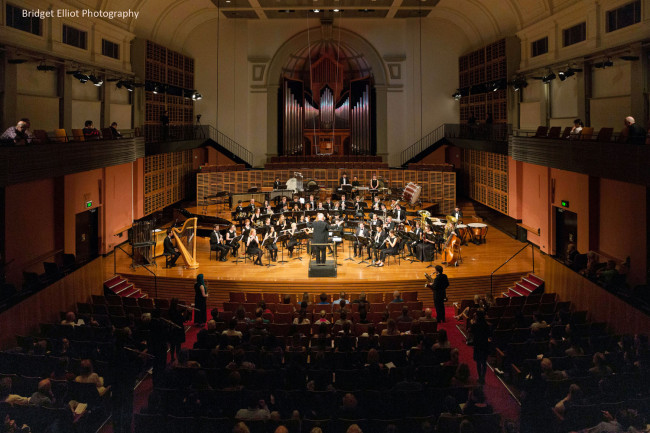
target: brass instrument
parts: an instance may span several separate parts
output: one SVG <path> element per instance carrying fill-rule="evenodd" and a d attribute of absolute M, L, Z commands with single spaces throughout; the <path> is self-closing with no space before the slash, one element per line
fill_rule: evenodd
<path fill-rule="evenodd" d="M 419 210 L 418 213 L 420 215 L 421 219 L 421 227 L 423 232 L 426 226 L 426 219 L 431 217 L 431 213 L 429 211 L 423 210 Z"/>
<path fill-rule="evenodd" d="M 449 215 L 447 215 L 446 218 L 447 221 L 454 224 L 457 223 L 458 219 L 456 217 Z"/>
<path fill-rule="evenodd" d="M 429 275 L 429 274 L 425 272 L 425 274 L 424 274 L 427 280 L 428 284 L 433 284 L 434 282 L 434 278 Z"/>

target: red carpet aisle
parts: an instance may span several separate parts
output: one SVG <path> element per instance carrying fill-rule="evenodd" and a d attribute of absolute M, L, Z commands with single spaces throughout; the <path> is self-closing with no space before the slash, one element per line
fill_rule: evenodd
<path fill-rule="evenodd" d="M 488 401 L 497 411 L 501 413 L 504 420 L 510 420 L 515 421 L 518 425 L 520 412 L 520 407 L 489 367 L 488 369 L 484 388 Z M 459 322 L 453 319 L 454 315 L 453 307 L 447 307 L 446 312 L 447 322 L 443 324 L 439 324 L 439 328 L 445 329 L 448 333 L 448 337 L 452 346 L 459 349 L 460 358 L 460 362 L 468 364 L 473 377 L 476 377 L 476 368 L 472 357 L 473 349 L 465 344 L 465 339 L 456 326 Z M 148 396 L 152 390 L 152 382 L 149 375 L 138 387 L 135 392 L 134 399 L 134 411 L 139 412 L 141 408 L 146 406 Z M 188 330 L 186 334 L 186 343 L 182 346 L 191 348 L 196 340 L 196 336 L 200 328 L 192 326 Z M 104 428 L 100 429 L 99 433 L 114 433 L 110 421 Z"/>

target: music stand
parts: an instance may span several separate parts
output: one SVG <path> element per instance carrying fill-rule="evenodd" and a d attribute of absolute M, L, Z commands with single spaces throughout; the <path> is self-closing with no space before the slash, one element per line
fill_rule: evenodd
<path fill-rule="evenodd" d="M 363 258 L 365 257 L 365 253 L 368 249 L 370 242 L 371 239 L 366 237 L 361 237 L 354 235 L 355 239 L 357 240 L 360 245 L 359 248 L 361 249 L 362 259 L 362 260 L 356 263 L 360 264 L 369 263 Z"/>
<path fill-rule="evenodd" d="M 239 241 L 243 238 L 243 234 L 240 234 L 232 239 L 231 243 L 239 243 Z M 244 261 L 246 260 L 242 260 L 240 256 L 238 254 L 235 258 L 234 263 L 239 263 L 240 261 Z M 245 248 L 244 249 L 245 251 Z"/>
<path fill-rule="evenodd" d="M 273 243 L 274 239 L 275 238 L 268 237 L 270 238 L 266 238 L 262 243 L 261 247 L 265 248 L 269 245 Z M 268 267 L 277 266 L 273 264 L 271 264 L 271 261 L 272 251 L 267 248 L 268 254 L 269 252 L 268 264 L 264 266 Z"/>
<path fill-rule="evenodd" d="M 344 259 L 344 261 L 355 261 L 351 256 L 352 243 L 355 239 L 355 235 L 352 233 L 343 233 L 343 238 L 348 241 L 348 251 L 349 253 L 348 258 Z"/>
<path fill-rule="evenodd" d="M 296 257 L 293 258 L 293 260 L 297 260 L 301 261 L 304 260 L 300 256 L 303 247 L 302 240 L 307 239 L 307 235 L 304 231 L 303 232 L 297 233 L 295 235 L 298 242 L 297 244 L 299 252 L 297 252 Z"/>
<path fill-rule="evenodd" d="M 284 248 L 284 243 L 290 239 L 290 235 L 286 233 L 285 234 L 279 235 L 277 239 L 276 240 L 276 246 L 278 242 L 279 242 L 281 246 L 281 260 L 276 263 L 286 263 L 289 261 L 284 261 L 283 258 L 283 254 L 285 247 Z"/>

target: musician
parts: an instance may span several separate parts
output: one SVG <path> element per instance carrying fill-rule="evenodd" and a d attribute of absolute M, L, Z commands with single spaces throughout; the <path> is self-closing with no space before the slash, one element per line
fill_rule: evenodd
<path fill-rule="evenodd" d="M 455 224 L 454 224 L 450 221 L 449 221 L 445 224 L 444 228 L 444 232 L 443 236 L 445 243 L 449 239 L 452 234 L 455 234 Z"/>
<path fill-rule="evenodd" d="M 232 251 L 232 253 L 233 257 L 237 257 L 238 250 L 239 246 L 239 242 L 235 241 L 236 236 L 237 236 L 236 232 L 236 228 L 234 224 L 232 224 L 229 229 L 226 233 L 226 244 Z"/>
<path fill-rule="evenodd" d="M 326 210 L 333 210 L 334 206 L 334 205 L 331 200 L 331 197 L 327 197 L 327 198 L 323 206 Z"/>
<path fill-rule="evenodd" d="M 167 235 L 163 242 L 163 246 L 164 250 L 163 255 L 172 257 L 167 260 L 167 267 L 174 267 L 177 260 L 180 255 L 180 253 L 178 249 L 174 247 L 172 240 L 172 236 L 173 232 L 171 229 L 167 229 Z"/>
<path fill-rule="evenodd" d="M 422 236 L 423 232 L 419 221 L 415 221 L 415 227 L 412 232 L 416 235 L 418 240 L 408 242 L 407 245 L 409 251 L 409 255 L 416 256 L 415 249 L 416 247 L 421 241 Z"/>
<path fill-rule="evenodd" d="M 386 231 L 387 235 L 388 233 L 396 228 L 396 223 L 393 221 L 391 216 L 389 214 L 386 218 L 386 221 L 384 225 L 384 230 Z"/>
<path fill-rule="evenodd" d="M 374 201 L 372 205 L 372 209 L 376 211 L 380 211 L 381 209 L 382 204 L 380 200 L 379 196 L 375 196 L 374 199 Z"/>
<path fill-rule="evenodd" d="M 395 220 L 399 222 L 404 220 L 406 215 L 404 211 L 402 210 L 400 205 L 397 203 L 393 212 L 393 216 Z"/>
<path fill-rule="evenodd" d="M 444 303 L 447 297 L 446 294 L 446 290 L 449 286 L 449 281 L 447 277 L 443 272 L 443 267 L 437 264 L 435 267 L 436 272 L 436 276 L 432 284 L 425 285 L 433 291 L 434 303 L 436 309 L 437 319 L 438 322 L 445 322 L 445 308 Z"/>
<path fill-rule="evenodd" d="M 264 235 L 263 244 L 268 239 L 272 239 L 271 243 L 266 244 L 266 247 L 269 252 L 272 261 L 275 262 L 277 259 L 278 249 L 276 243 L 277 237 L 277 233 L 275 230 L 274 226 L 270 226 L 270 227 L 267 231 L 265 237 Z"/>
<path fill-rule="evenodd" d="M 317 210 L 320 212 L 324 212 L 329 210 L 324 208 L 323 202 L 318 202 Z"/>
<path fill-rule="evenodd" d="M 359 187 L 360 185 L 359 181 L 358 180 L 357 176 L 354 176 L 351 184 L 354 187 Z"/>
<path fill-rule="evenodd" d="M 273 185 L 273 189 L 276 190 L 284 189 L 284 186 L 280 180 L 279 176 L 278 178 L 277 176 L 276 178 Z"/>
<path fill-rule="evenodd" d="M 219 256 L 220 261 L 224 262 L 227 260 L 227 256 L 229 249 L 227 246 L 223 245 L 223 237 L 220 233 L 218 229 L 218 225 L 214 225 L 213 230 L 210 235 L 210 250 L 216 252 Z"/>
<path fill-rule="evenodd" d="M 257 265 L 263 266 L 262 261 L 263 250 L 259 248 L 259 240 L 258 242 L 257 234 L 255 229 L 250 229 L 250 230 L 246 244 L 246 252 L 251 255 L 256 256 L 253 263 Z"/>
<path fill-rule="evenodd" d="M 306 203 L 307 205 L 307 202 L 310 206 L 311 210 L 312 210 L 316 209 L 317 205 L 317 203 L 315 199 L 313 194 L 310 194 L 309 199 Z"/>
<path fill-rule="evenodd" d="M 271 223 L 271 219 L 267 217 L 265 220 L 264 227 L 263 225 L 264 231 L 264 233 L 268 233 L 268 232 L 273 226 Z"/>
<path fill-rule="evenodd" d="M 385 204 L 383 202 L 380 206 L 380 215 L 383 215 L 381 216 L 386 217 L 388 210 Z"/>
<path fill-rule="evenodd" d="M 385 242 L 386 237 L 385 233 L 382 229 L 382 227 L 378 225 L 376 228 L 376 233 L 373 239 L 372 248 L 374 252 L 374 259 L 372 263 L 374 264 L 379 261 L 379 252 L 386 247 Z"/>
<path fill-rule="evenodd" d="M 252 197 L 250 200 L 250 205 L 249 203 L 248 210 L 250 215 L 254 214 L 256 210 L 255 200 Z"/>
<path fill-rule="evenodd" d="M 395 199 L 391 199 L 390 209 L 393 210 L 395 209 L 396 205 L 398 205 L 398 201 Z"/>
<path fill-rule="evenodd" d="M 341 186 L 350 184 L 348 177 L 347 179 L 347 175 L 345 172 L 342 175 L 341 179 L 340 177 L 340 184 Z"/>
<path fill-rule="evenodd" d="M 291 228 L 289 231 L 290 237 L 287 244 L 287 249 L 289 252 L 289 257 L 292 257 L 293 251 L 296 245 L 298 245 L 298 241 L 297 237 L 299 233 L 297 229 L 297 225 L 295 222 L 291 223 Z"/>
<path fill-rule="evenodd" d="M 354 254 L 356 258 L 358 256 L 363 257 L 363 246 L 357 238 L 363 237 L 364 238 L 369 238 L 371 234 L 369 230 L 365 228 L 364 222 L 359 222 L 358 227 L 355 232 Z M 371 245 L 367 245 L 367 251 L 370 259 L 371 253 L 370 255 Z"/>
<path fill-rule="evenodd" d="M 382 227 L 383 225 L 383 221 L 378 218 L 378 214 L 374 213 L 370 222 L 371 228 L 374 230 L 376 226 Z"/>
<path fill-rule="evenodd" d="M 422 242 L 417 244 L 415 248 L 417 259 L 423 262 L 426 261 L 432 261 L 434 257 L 436 246 L 435 235 L 430 225 L 427 225 L 424 233 L 422 237 Z"/>
<path fill-rule="evenodd" d="M 334 229 L 338 229 L 342 221 L 340 221 L 336 228 L 326 223 L 324 214 L 318 213 L 315 221 L 310 225 L 313 229 L 313 234 L 312 243 L 319 244 L 325 244 L 328 240 L 329 230 Z M 324 264 L 326 261 L 326 251 L 324 245 L 314 245 L 312 248 L 316 254 L 316 264 Z"/>
<path fill-rule="evenodd" d="M 341 194 L 340 201 L 341 203 L 345 203 L 346 201 L 346 196 L 343 192 L 343 194 Z"/>
<path fill-rule="evenodd" d="M 372 178 L 370 181 L 370 190 L 376 193 L 379 187 L 379 181 L 376 174 L 373 174 Z"/>
<path fill-rule="evenodd" d="M 286 229 L 287 227 L 287 222 L 284 215 L 280 215 L 276 223 L 276 231 L 282 231 Z"/>
<path fill-rule="evenodd" d="M 239 222 L 240 226 L 242 222 L 246 217 L 247 212 L 245 209 L 242 205 L 242 201 L 238 199 L 238 204 L 234 211 L 235 217 L 235 219 Z"/>
<path fill-rule="evenodd" d="M 306 202 L 304 205 L 304 211 L 309 211 L 313 210 L 313 209 L 310 202 Z"/>
<path fill-rule="evenodd" d="M 336 210 L 343 211 L 344 211 L 347 209 L 347 205 L 345 200 L 344 199 L 345 196 L 343 194 L 341 201 L 340 201 Z"/>
<path fill-rule="evenodd" d="M 364 201 L 362 201 L 360 196 L 356 196 L 355 202 L 355 206 L 356 214 L 357 218 L 363 218 L 364 216 L 364 211 L 366 204 Z"/>
<path fill-rule="evenodd" d="M 244 220 L 244 225 L 241 232 L 243 236 L 243 242 L 247 244 L 248 237 L 250 234 L 251 228 L 252 230 L 251 224 L 249 219 Z"/>
<path fill-rule="evenodd" d="M 458 223 L 462 224 L 463 213 L 462 212 L 460 208 L 456 207 L 455 207 L 451 214 L 452 217 L 455 217 Z"/>
<path fill-rule="evenodd" d="M 260 208 L 256 208 L 251 218 L 251 223 L 256 226 L 261 226 L 263 223 L 263 217 L 261 214 L 261 210 Z"/>
<path fill-rule="evenodd" d="M 295 201 L 292 209 L 293 212 L 301 212 L 300 206 L 299 203 L 295 203 Z"/>
<path fill-rule="evenodd" d="M 380 253 L 380 261 L 376 265 L 380 267 L 384 266 L 384 261 L 388 255 L 392 255 L 397 254 L 398 249 L 397 248 L 398 239 L 395 233 L 395 230 L 390 230 L 388 238 L 385 239 L 385 247 Z"/>
<path fill-rule="evenodd" d="M 280 202 L 276 208 L 278 210 L 284 209 L 285 206 L 289 207 L 289 204 L 286 196 L 282 196 L 280 200 Z"/>

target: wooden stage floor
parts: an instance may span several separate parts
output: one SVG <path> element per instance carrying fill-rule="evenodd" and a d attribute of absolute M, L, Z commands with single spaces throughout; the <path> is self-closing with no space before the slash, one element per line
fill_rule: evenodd
<path fill-rule="evenodd" d="M 143 267 L 132 269 L 130 257 L 118 250 L 115 259 L 117 272 L 127 278 L 151 297 L 167 297 L 176 296 L 186 300 L 193 299 L 193 284 L 198 274 L 203 274 L 210 288 L 209 304 L 214 306 L 228 300 L 228 291 L 249 291 L 287 293 L 319 292 L 335 293 L 341 290 L 352 292 L 390 292 L 394 290 L 419 290 L 421 300 L 431 301 L 431 292 L 424 288 L 425 278 L 424 273 L 434 274 L 434 268 L 427 268 L 430 263 L 402 261 L 399 265 L 390 258 L 390 264 L 380 268 L 358 263 L 360 259 L 346 260 L 353 251 L 346 240 L 338 253 L 338 274 L 336 278 L 308 278 L 309 257 L 305 250 L 300 256 L 303 261 L 288 258 L 288 250 L 284 255 L 285 263 L 271 263 L 276 266 L 268 267 L 254 266 L 251 261 L 235 263 L 231 255 L 225 263 L 209 258 L 209 238 L 198 238 L 197 248 L 198 270 L 183 269 L 183 258 L 179 258 L 176 268 L 166 269 L 164 257 L 157 259 L 157 266 L 149 266 L 156 278 Z M 485 244 L 476 245 L 471 243 L 461 249 L 463 262 L 456 267 L 444 266 L 451 283 L 448 293 L 450 301 L 471 298 L 474 293 L 490 293 L 490 274 L 525 245 L 494 228 L 489 226 Z M 492 291 L 495 297 L 534 268 L 531 254 L 535 254 L 535 273 L 543 275 L 543 261 L 538 250 L 533 253 L 531 246 L 506 264 L 494 274 Z M 113 275 L 113 259 L 106 261 L 106 275 Z M 441 264 L 439 257 L 433 264 Z M 265 253 L 264 264 L 269 263 Z M 278 260 L 283 256 L 279 251 Z"/>

